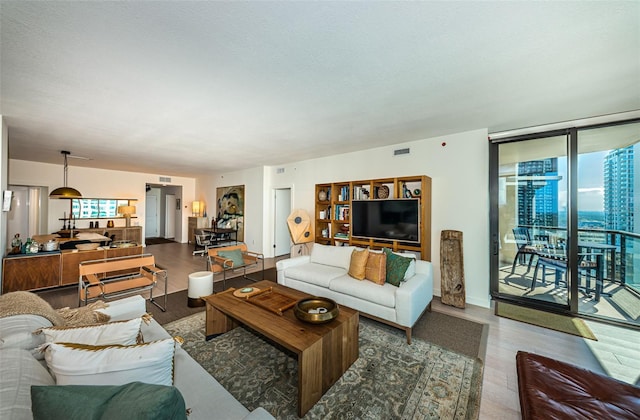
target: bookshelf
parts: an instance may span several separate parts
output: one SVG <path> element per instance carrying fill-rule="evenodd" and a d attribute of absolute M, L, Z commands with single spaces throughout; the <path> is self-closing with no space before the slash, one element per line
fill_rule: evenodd
<path fill-rule="evenodd" d="M 418 253 L 421 259 L 431 261 L 431 178 L 424 175 L 414 176 L 315 184 L 315 242 L 328 245 L 352 245 L 377 249 L 386 247 L 396 251 L 406 251 Z M 407 243 L 401 241 L 351 237 L 351 212 L 352 200 L 385 199 L 398 199 L 401 198 L 418 198 L 420 211 L 419 243 Z"/>

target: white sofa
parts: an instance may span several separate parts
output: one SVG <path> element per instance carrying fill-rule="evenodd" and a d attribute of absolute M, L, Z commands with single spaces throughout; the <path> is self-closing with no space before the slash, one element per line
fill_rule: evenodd
<path fill-rule="evenodd" d="M 412 328 L 425 310 L 429 310 L 433 296 L 433 271 L 431 262 L 416 259 L 409 267 L 399 288 L 388 283 L 380 285 L 367 280 L 358 280 L 348 275 L 352 251 L 359 248 L 351 246 L 333 246 L 314 244 L 310 254 L 283 260 L 276 262 L 278 283 L 313 295 L 332 299 L 339 304 L 358 310 L 361 314 L 405 330 L 408 344 L 411 343 Z M 413 254 L 398 254 L 411 257 Z"/>
<path fill-rule="evenodd" d="M 188 409 L 192 409 L 188 420 L 207 419 L 274 419 L 263 407 L 250 412 L 225 389 L 203 368 L 182 349 L 178 347 L 175 352 L 174 363 L 174 385 L 181 393 Z M 0 419 L 32 419 L 31 402 L 31 385 L 55 385 L 55 381 L 49 373 L 44 362 L 35 359 L 30 350 L 11 345 L 20 343 L 8 337 L 0 337 L 2 346 L 0 346 Z M 102 310 L 111 316 L 111 321 L 126 320 L 141 316 L 146 312 L 145 301 L 141 296 L 133 296 L 119 301 L 111 301 L 106 309 Z M 16 325 L 24 326 L 25 332 L 29 334 L 35 329 L 52 325 L 50 321 L 38 315 L 14 315 L 0 319 L 0 332 L 10 330 L 16 335 Z M 169 334 L 153 319 L 150 324 L 142 323 L 142 332 L 145 342 L 168 338 Z"/>

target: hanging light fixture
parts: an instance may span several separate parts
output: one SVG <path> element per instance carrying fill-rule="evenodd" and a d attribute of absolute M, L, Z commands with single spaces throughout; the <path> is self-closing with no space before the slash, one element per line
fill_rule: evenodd
<path fill-rule="evenodd" d="M 77 190 L 73 188 L 67 186 L 67 178 L 68 168 L 67 157 L 71 153 L 68 151 L 60 151 L 64 156 L 64 186 L 55 189 L 49 194 L 49 198 L 56 199 L 65 199 L 82 198 L 82 194 Z"/>

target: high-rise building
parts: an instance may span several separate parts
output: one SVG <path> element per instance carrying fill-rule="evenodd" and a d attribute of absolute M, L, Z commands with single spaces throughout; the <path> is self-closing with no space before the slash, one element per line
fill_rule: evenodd
<path fill-rule="evenodd" d="M 640 192 L 640 185 L 636 185 L 636 180 L 634 174 L 634 169 L 636 165 L 635 160 L 639 158 L 635 145 L 624 148 L 612 150 L 608 152 L 604 159 L 604 202 L 605 224 L 606 229 L 638 233 L 640 227 L 635 223 L 634 216 L 636 212 L 636 206 L 640 204 L 640 200 L 636 199 L 636 195 Z"/>
<path fill-rule="evenodd" d="M 557 158 L 548 158 L 548 159 L 529 161 L 518 163 L 518 225 L 542 226 L 558 227 L 558 169 Z"/>

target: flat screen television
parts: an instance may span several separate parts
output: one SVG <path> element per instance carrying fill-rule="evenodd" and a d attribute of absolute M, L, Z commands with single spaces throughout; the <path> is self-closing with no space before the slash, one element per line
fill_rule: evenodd
<path fill-rule="evenodd" d="M 414 243 L 420 243 L 419 227 L 420 223 L 420 210 L 419 199 L 384 199 L 380 200 L 352 200 L 351 205 L 351 213 L 350 217 L 352 237 Z"/>

